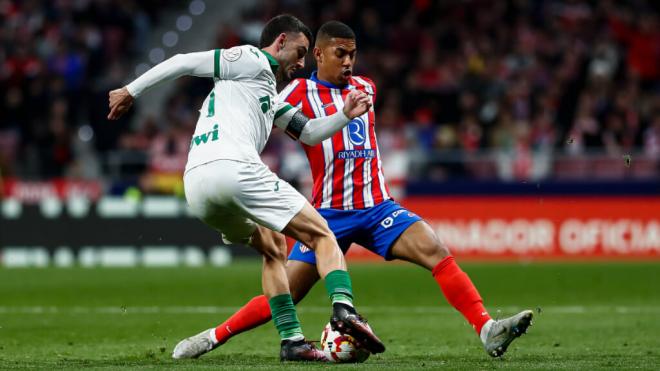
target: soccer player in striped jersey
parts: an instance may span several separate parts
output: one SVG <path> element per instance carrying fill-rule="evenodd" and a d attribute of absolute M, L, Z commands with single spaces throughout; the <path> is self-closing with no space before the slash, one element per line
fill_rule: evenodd
<path fill-rule="evenodd" d="M 399 259 L 411 262 L 429 270 L 449 303 L 461 313 L 475 330 L 488 354 L 494 357 L 501 356 L 513 340 L 525 332 L 531 323 L 532 312 L 527 310 L 505 319 L 494 321 L 484 306 L 480 294 L 470 279 L 457 264 L 446 246 L 435 234 L 428 224 L 415 214 L 392 200 L 383 174 L 375 131 L 375 113 L 372 107 L 368 112 L 352 120 L 346 127 L 329 138 L 318 143 L 303 143 L 313 174 L 313 205 L 327 221 L 344 252 L 355 242 L 388 260 Z M 330 21 L 318 30 L 314 52 L 318 68 L 309 79 L 296 79 L 280 92 L 281 97 L 310 117 L 323 117 L 334 114 L 342 109 L 345 96 L 355 90 L 363 91 L 375 98 L 376 86 L 368 77 L 352 75 L 357 53 L 355 35 L 349 27 L 341 22 Z M 294 302 L 299 302 L 319 279 L 315 267 L 316 261 L 313 251 L 298 241 L 291 251 L 287 265 L 287 273 Z M 271 317 L 265 296 L 259 296 L 254 298 L 225 322 L 216 327 L 216 339 L 220 345 L 233 336 L 267 322 Z"/>
<path fill-rule="evenodd" d="M 219 232 L 227 242 L 240 242 L 253 246 L 263 255 L 262 284 L 275 325 L 281 337 L 280 359 L 298 361 L 325 361 L 323 353 L 305 340 L 289 290 L 285 268 L 286 244 L 279 232 L 312 244 L 319 260 L 318 271 L 324 278 L 333 307 L 331 322 L 334 329 L 354 336 L 376 353 L 384 351 L 384 346 L 353 307 L 351 282 L 344 258 L 331 231 L 321 216 L 294 188 L 271 172 L 261 160 L 259 154 L 264 147 L 273 125 L 284 128 L 309 143 L 327 138 L 348 124 L 351 119 L 369 111 L 371 102 L 366 94 L 354 91 L 345 99 L 346 107 L 332 116 L 310 119 L 289 104 L 280 100 L 275 87 L 277 82 L 290 80 L 291 73 L 304 66 L 304 57 L 313 39 L 310 30 L 298 19 L 290 15 L 281 15 L 268 22 L 263 30 L 259 48 L 247 44 L 228 49 L 177 55 L 157 65 L 123 88 L 114 90 L 109 95 L 110 119 L 120 118 L 141 94 L 159 83 L 186 75 L 213 78 L 214 87 L 203 103 L 191 144 L 184 177 L 186 199 L 192 212 L 204 222 Z M 215 346 L 215 329 L 209 329 L 178 343 L 173 352 L 173 358 L 190 358 Z"/>

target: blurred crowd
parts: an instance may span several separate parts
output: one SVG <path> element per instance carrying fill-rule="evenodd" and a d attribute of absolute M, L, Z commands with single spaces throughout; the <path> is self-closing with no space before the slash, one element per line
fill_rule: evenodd
<path fill-rule="evenodd" d="M 634 177 L 658 179 L 660 150 L 660 5 L 653 0 L 625 2 L 601 1 L 433 1 L 275 0 L 259 2 L 231 24 L 219 24 L 215 40 L 209 40 L 208 48 L 222 48 L 244 43 L 257 43 L 262 26 L 269 18 L 285 11 L 300 17 L 314 32 L 323 22 L 335 19 L 347 23 L 356 31 L 358 50 L 356 74 L 369 76 L 377 83 L 376 124 L 387 177 L 441 180 L 453 178 L 503 179 L 542 179 L 556 177 L 589 177 L 600 165 L 605 175 L 623 179 L 634 169 Z M 122 64 L 147 46 L 143 45 L 164 1 L 0 1 L 0 42 L 0 89 L 4 97 L 0 127 L 0 169 L 6 174 L 49 176 L 90 176 L 93 172 L 129 177 L 125 181 L 155 192 L 175 187 L 186 159 L 189 140 L 197 118 L 197 110 L 212 85 L 203 79 L 182 79 L 164 103 L 161 117 L 148 117 L 132 124 L 131 117 L 109 126 L 105 120 L 107 92 L 130 75 Z M 262 157 L 286 179 L 296 182 L 307 178 L 306 161 L 298 145 L 276 131 Z M 315 65 L 310 55 L 300 77 L 308 76 Z M 90 164 L 89 158 L 99 158 L 99 164 Z M 91 145 L 79 145 L 92 136 Z"/>
<path fill-rule="evenodd" d="M 89 161 L 117 148 L 118 139 L 128 128 L 129 118 L 113 125 L 106 123 L 108 89 L 120 86 L 132 70 L 131 59 L 146 48 L 152 27 L 157 23 L 162 10 L 177 2 L 156 0 L 0 0 L 0 93 L 3 98 L 0 104 L 0 174 L 34 178 L 67 177 L 91 177 L 100 175 L 101 169 Z"/>

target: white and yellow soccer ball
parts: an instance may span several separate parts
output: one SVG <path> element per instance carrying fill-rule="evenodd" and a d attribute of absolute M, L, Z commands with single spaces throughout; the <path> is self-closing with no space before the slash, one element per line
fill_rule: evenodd
<path fill-rule="evenodd" d="M 359 363 L 363 362 L 369 357 L 370 353 L 366 349 L 358 347 L 354 338 L 349 335 L 342 334 L 337 331 L 332 330 L 330 322 L 325 327 L 321 335 L 321 349 L 329 362 L 340 363 Z"/>

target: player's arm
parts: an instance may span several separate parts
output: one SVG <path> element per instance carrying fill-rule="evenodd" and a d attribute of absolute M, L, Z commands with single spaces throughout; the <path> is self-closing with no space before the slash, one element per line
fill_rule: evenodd
<path fill-rule="evenodd" d="M 107 119 L 113 120 L 118 118 L 128 111 L 132 104 L 134 99 L 138 97 L 147 90 L 160 83 L 172 80 L 182 76 L 189 75 L 203 77 L 214 77 L 214 57 L 215 51 L 210 51 L 199 52 L 184 54 L 178 54 L 155 66 L 143 74 L 135 80 L 123 88 L 114 90 L 109 93 L 109 104 L 110 112 Z"/>
<path fill-rule="evenodd" d="M 283 104 L 276 112 L 275 125 L 285 131 L 289 136 L 302 142 L 308 145 L 315 145 L 330 137 L 343 128 L 354 118 L 366 113 L 370 108 L 372 103 L 370 97 L 366 94 L 357 90 L 353 90 L 347 95 L 343 109 L 332 115 L 311 119 L 306 116 L 299 110 L 287 103 Z"/>

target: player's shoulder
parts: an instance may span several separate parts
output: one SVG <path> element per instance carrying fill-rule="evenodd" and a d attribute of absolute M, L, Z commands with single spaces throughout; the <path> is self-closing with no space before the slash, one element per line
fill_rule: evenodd
<path fill-rule="evenodd" d="M 269 68 L 269 60 L 263 52 L 253 45 L 246 44 L 232 47 L 231 48 L 221 49 L 221 56 L 226 62 L 237 63 L 246 63 L 263 68 Z"/>
<path fill-rule="evenodd" d="M 307 82 L 310 80 L 306 78 L 295 78 L 286 86 L 296 90 L 301 89 L 306 89 L 307 87 Z"/>
<path fill-rule="evenodd" d="M 300 93 L 304 94 L 307 88 L 307 79 L 303 78 L 296 78 L 290 82 L 281 90 L 279 94 L 281 98 L 285 100 L 289 98 L 293 98 L 299 96 Z"/>
<path fill-rule="evenodd" d="M 376 85 L 374 81 L 370 78 L 366 76 L 353 76 L 352 78 L 354 85 L 366 87 L 364 88 L 370 88 L 376 91 Z"/>

